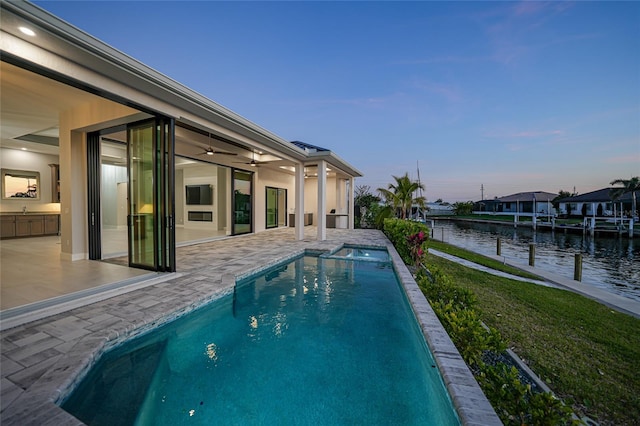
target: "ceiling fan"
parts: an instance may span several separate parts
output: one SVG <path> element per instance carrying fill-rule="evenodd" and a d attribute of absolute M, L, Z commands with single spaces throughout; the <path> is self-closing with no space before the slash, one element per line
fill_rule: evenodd
<path fill-rule="evenodd" d="M 211 156 L 216 155 L 232 155 L 234 156 L 238 154 L 230 152 L 222 151 L 218 151 L 213 149 L 211 143 L 211 136 L 209 133 L 209 147 L 205 149 L 206 150 L 198 155 L 207 155 Z"/>
<path fill-rule="evenodd" d="M 259 167 L 260 165 L 269 163 L 269 161 L 256 161 L 255 158 L 255 154 L 252 150 L 252 157 L 251 161 L 247 162 L 237 162 L 235 163 L 247 164 L 251 166 L 252 167 Z"/>

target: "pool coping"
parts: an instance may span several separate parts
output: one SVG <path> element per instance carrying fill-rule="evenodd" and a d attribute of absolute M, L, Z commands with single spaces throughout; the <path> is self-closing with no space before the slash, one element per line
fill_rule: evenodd
<path fill-rule="evenodd" d="M 436 363 L 454 406 L 463 425 L 491 426 L 503 424 L 481 389 L 478 383 L 441 323 L 407 267 L 393 245 L 389 242 L 386 247 L 391 257 L 394 268 L 421 328 L 423 334 Z"/>
<path fill-rule="evenodd" d="M 287 261 L 305 254 L 317 255 L 334 251 L 348 245 L 370 248 L 386 248 L 390 255 L 392 263 L 431 351 L 460 420 L 463 425 L 498 425 L 502 424 L 407 268 L 393 246 L 379 230 L 375 242 L 359 244 L 348 241 L 323 242 L 305 241 L 295 247 L 289 247 L 266 260 L 244 266 L 241 271 L 228 272 L 205 268 L 176 276 L 147 288 L 141 289 L 71 311 L 74 315 L 59 314 L 47 319 L 36 321 L 42 327 L 57 328 L 56 332 L 79 333 L 72 325 L 98 315 L 108 318 L 110 309 L 134 310 L 137 306 L 140 311 L 132 312 L 125 320 L 120 319 L 111 325 L 107 319 L 103 328 L 96 324 L 96 330 L 85 335 L 68 337 L 68 344 L 65 348 L 66 337 L 59 335 L 65 351 L 49 364 L 45 363 L 45 372 L 6 406 L 0 417 L 3 425 L 82 425 L 83 423 L 64 410 L 59 405 L 103 353 L 116 345 L 184 315 L 208 303 L 232 293 L 237 281 Z M 154 298 L 163 302 L 169 295 L 177 297 L 173 307 L 169 309 L 143 293 L 149 288 L 155 290 Z M 8 380 L 3 371 L 2 378 L 3 396 L 8 385 L 17 386 Z M 189 290 L 176 293 L 173 286 L 179 286 L 178 290 Z M 38 342 L 34 342 L 36 347 L 29 350 L 37 351 Z"/>

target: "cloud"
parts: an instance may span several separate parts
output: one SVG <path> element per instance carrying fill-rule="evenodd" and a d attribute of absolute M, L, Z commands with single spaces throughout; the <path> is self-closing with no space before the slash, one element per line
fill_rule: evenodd
<path fill-rule="evenodd" d="M 433 64 L 466 64 L 490 61 L 494 58 L 491 56 L 474 56 L 452 55 L 448 55 L 446 56 L 442 56 L 423 59 L 419 59 L 393 62 L 392 65 L 410 65 Z"/>
<path fill-rule="evenodd" d="M 414 83 L 414 87 L 422 91 L 438 95 L 445 99 L 447 102 L 454 103 L 460 102 L 462 98 L 460 91 L 457 87 L 450 85 L 440 83 L 428 82 L 417 82 L 419 83 Z"/>
<path fill-rule="evenodd" d="M 640 152 L 636 153 L 631 153 L 631 154 L 612 157 L 604 158 L 604 162 L 608 164 L 640 164 Z"/>
<path fill-rule="evenodd" d="M 566 133 L 562 130 L 558 129 L 551 129 L 549 130 L 531 130 L 509 131 L 494 131 L 485 133 L 483 137 L 493 138 L 516 139 L 523 139 L 542 138 L 560 136 L 562 136 Z"/>
<path fill-rule="evenodd" d="M 388 96 L 353 98 L 337 98 L 303 99 L 280 100 L 274 103 L 281 105 L 290 105 L 302 107 L 330 105 L 346 105 L 362 107 L 381 107 L 390 102 L 399 95 L 390 95 Z"/>
<path fill-rule="evenodd" d="M 563 37 L 556 33 L 552 40 L 541 40 L 539 32 L 534 35 L 533 31 L 544 26 L 550 21 L 573 7 L 573 3 L 567 2 L 544 2 L 522 1 L 515 3 L 506 3 L 483 13 L 475 15 L 475 20 L 483 27 L 488 39 L 489 56 L 494 61 L 504 65 L 512 65 L 527 57 L 533 52 L 552 44 L 565 43 L 595 37 L 592 35 L 571 35 Z"/>

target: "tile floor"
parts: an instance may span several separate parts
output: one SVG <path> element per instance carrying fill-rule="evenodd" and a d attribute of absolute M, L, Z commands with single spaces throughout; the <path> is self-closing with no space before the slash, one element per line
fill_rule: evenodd
<path fill-rule="evenodd" d="M 124 267 L 128 262 L 103 262 L 86 260 L 72 261 L 60 259 L 60 236 L 55 236 L 0 240 L 0 310 L 6 310 L 81 291 L 124 280 L 150 276 L 148 271 Z M 127 229 L 110 229 L 103 232 L 103 251 L 106 257 L 127 256 Z M 225 232 L 177 228 L 175 233 L 178 247 L 226 238 Z M 42 277 L 47 277 L 47 283 L 43 282 Z"/>

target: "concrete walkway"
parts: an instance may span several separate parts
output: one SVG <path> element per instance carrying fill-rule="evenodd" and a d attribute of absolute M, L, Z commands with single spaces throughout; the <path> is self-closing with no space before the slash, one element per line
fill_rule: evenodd
<path fill-rule="evenodd" d="M 496 271 L 455 256 L 450 255 L 433 249 L 429 249 L 429 253 L 451 260 L 469 267 L 487 272 L 492 274 L 517 280 L 569 290 L 582 295 L 605 305 L 615 310 L 640 318 L 640 302 L 601 289 L 585 283 L 567 278 L 563 276 L 524 264 L 505 259 L 504 257 L 495 255 L 491 256 L 484 255 L 505 264 L 536 275 L 544 279 L 545 281 L 532 280 L 504 273 L 500 271 Z"/>
<path fill-rule="evenodd" d="M 499 419 L 395 249 L 381 231 L 328 229 L 326 241 L 315 241 L 316 227 L 306 227 L 304 241 L 295 241 L 293 228 L 283 228 L 240 237 L 177 248 L 177 273 L 164 275 L 149 282 L 118 289 L 118 294 L 95 294 L 81 300 L 81 306 L 64 306 L 54 315 L 42 318 L 42 313 L 34 312 L 21 318 L 25 323 L 12 325 L 1 332 L 1 393 L 0 422 L 3 426 L 78 425 L 83 424 L 58 406 L 102 353 L 120 343 L 183 315 L 207 303 L 231 293 L 237 280 L 308 252 L 319 253 L 337 250 L 345 244 L 364 246 L 386 247 L 391 255 L 396 272 L 401 282 L 462 423 L 466 425 L 501 425 Z"/>

